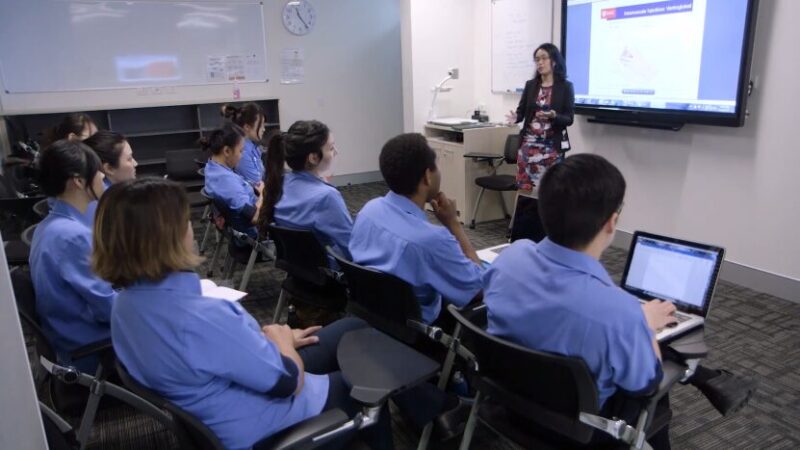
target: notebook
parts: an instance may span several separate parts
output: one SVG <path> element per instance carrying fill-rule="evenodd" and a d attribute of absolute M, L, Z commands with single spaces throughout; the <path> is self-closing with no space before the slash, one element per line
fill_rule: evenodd
<path fill-rule="evenodd" d="M 660 299 L 675 303 L 677 323 L 658 332 L 656 337 L 659 342 L 673 339 L 703 325 L 708 314 L 724 256 L 724 248 L 638 231 L 634 233 L 620 287 L 643 300 Z"/>

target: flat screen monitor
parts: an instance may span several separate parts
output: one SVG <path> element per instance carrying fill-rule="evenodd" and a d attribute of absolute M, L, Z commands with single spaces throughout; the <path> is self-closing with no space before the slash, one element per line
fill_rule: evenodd
<path fill-rule="evenodd" d="M 749 73 L 758 0 L 566 0 L 562 7 L 562 49 L 566 58 L 569 80 L 574 84 L 576 113 L 593 116 L 595 121 L 618 122 L 634 125 L 660 125 L 676 129 L 686 123 L 728 126 L 743 126 L 750 82 Z"/>

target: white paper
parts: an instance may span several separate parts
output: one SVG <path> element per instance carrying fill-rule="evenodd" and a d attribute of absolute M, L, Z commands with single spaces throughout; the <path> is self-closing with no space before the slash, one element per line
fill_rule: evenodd
<path fill-rule="evenodd" d="M 208 56 L 207 59 L 207 74 L 206 72 L 207 81 L 212 82 L 221 82 L 226 80 L 225 71 L 225 64 L 224 57 L 220 56 Z"/>
<path fill-rule="evenodd" d="M 212 280 L 206 279 L 200 280 L 202 296 L 221 299 L 233 302 L 236 302 L 245 297 L 248 293 L 230 288 L 216 285 Z"/>
<path fill-rule="evenodd" d="M 246 81 L 245 62 L 245 58 L 240 55 L 229 55 L 225 57 L 225 69 L 228 81 Z"/>
<path fill-rule="evenodd" d="M 300 48 L 284 48 L 281 53 L 281 84 L 296 84 L 304 82 L 304 51 Z"/>

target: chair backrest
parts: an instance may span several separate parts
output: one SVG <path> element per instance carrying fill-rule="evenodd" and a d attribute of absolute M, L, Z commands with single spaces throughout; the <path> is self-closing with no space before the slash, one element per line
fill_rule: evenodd
<path fill-rule="evenodd" d="M 579 421 L 579 412 L 598 414 L 598 393 L 594 379 L 583 359 L 547 353 L 526 348 L 491 335 L 475 323 L 485 321 L 485 308 L 469 319 L 455 308 L 447 308 L 462 326 L 461 343 L 476 356 L 478 369 L 477 378 L 477 388 L 518 415 L 541 427 L 583 444 L 591 440 L 593 429 Z"/>
<path fill-rule="evenodd" d="M 421 337 L 420 333 L 407 325 L 408 320 L 422 321 L 420 306 L 415 296 L 411 285 L 399 278 L 372 268 L 361 266 L 344 258 L 328 246 L 327 252 L 334 257 L 344 275 L 349 292 L 347 310 L 366 321 L 375 328 L 407 344 L 413 345 L 419 341 Z"/>
<path fill-rule="evenodd" d="M 516 133 L 507 135 L 504 150 L 505 163 L 510 164 L 517 164 L 517 159 L 518 151 L 520 147 L 520 135 Z"/>
<path fill-rule="evenodd" d="M 123 385 L 130 391 L 158 408 L 168 411 L 172 416 L 173 422 L 164 424 L 163 417 L 153 416 L 177 436 L 182 449 L 215 450 L 221 450 L 225 448 L 219 439 L 207 426 L 190 414 L 162 397 L 154 391 L 144 386 L 131 376 L 124 364 L 117 360 L 116 365 L 117 372 Z"/>
<path fill-rule="evenodd" d="M 56 352 L 41 329 L 36 308 L 36 303 L 34 287 L 30 273 L 26 270 L 17 269 L 11 273 L 11 281 L 17 304 L 18 313 L 21 320 L 34 335 L 36 343 L 37 354 L 44 357 L 50 361 L 57 361 Z"/>
<path fill-rule="evenodd" d="M 30 226 L 23 231 L 21 235 L 21 240 L 26 244 L 29 246 L 31 245 L 34 233 L 37 226 L 37 224 L 35 224 Z"/>
<path fill-rule="evenodd" d="M 39 217 L 44 218 L 49 214 L 50 206 L 47 198 L 43 198 L 35 203 L 32 208 L 33 210 Z"/>
<path fill-rule="evenodd" d="M 323 247 L 311 231 L 279 226 L 273 223 L 268 225 L 268 234 L 275 244 L 276 253 L 275 266 L 280 269 L 285 271 L 291 276 L 306 282 L 312 283 L 318 286 L 324 286 L 330 282 L 330 278 L 323 269 L 328 267 L 328 260 Z"/>
<path fill-rule="evenodd" d="M 27 227 L 42 220 L 38 213 L 33 210 L 38 201 L 45 199 L 42 197 L 26 197 L 24 198 L 0 198 L 0 230 L 5 239 L 10 240 L 20 236 L 21 232 Z"/>
<path fill-rule="evenodd" d="M 168 178 L 175 180 L 192 180 L 203 179 L 198 173 L 198 165 L 196 161 L 205 160 L 205 155 L 203 151 L 199 149 L 186 149 L 184 150 L 174 150 L 165 152 L 165 165 Z"/>

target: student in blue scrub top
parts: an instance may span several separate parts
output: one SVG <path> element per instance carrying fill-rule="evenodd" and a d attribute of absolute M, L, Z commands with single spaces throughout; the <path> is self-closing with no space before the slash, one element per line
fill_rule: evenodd
<path fill-rule="evenodd" d="M 244 130 L 246 138 L 241 158 L 233 170 L 254 186 L 264 180 L 265 170 L 262 158 L 262 150 L 260 144 L 265 128 L 265 115 L 261 106 L 256 103 L 250 102 L 238 108 L 227 104 L 222 107 L 222 116 L 240 126 Z"/>
<path fill-rule="evenodd" d="M 214 199 L 217 204 L 226 208 L 230 214 L 231 226 L 236 230 L 256 238 L 258 233 L 256 225 L 263 199 L 262 195 L 264 184 L 259 181 L 255 186 L 250 184 L 241 176 L 234 171 L 242 157 L 243 148 L 246 140 L 244 130 L 236 124 L 227 123 L 201 140 L 201 145 L 212 154 L 205 167 L 205 190 Z"/>
<path fill-rule="evenodd" d="M 266 225 L 273 222 L 280 226 L 311 230 L 323 246 L 330 245 L 341 254 L 349 257 L 348 245 L 353 225 L 352 219 L 341 194 L 336 188 L 326 182 L 323 178 L 330 170 L 337 152 L 333 135 L 324 123 L 313 121 L 296 121 L 286 133 L 277 134 L 270 142 L 270 149 L 268 163 L 269 170 L 264 193 L 264 204 L 259 222 L 262 232 L 266 232 Z M 288 165 L 291 171 L 284 174 L 284 164 Z"/>
<path fill-rule="evenodd" d="M 36 228 L 33 236 L 29 260 L 36 298 L 36 307 L 43 331 L 56 352 L 60 363 L 74 364 L 83 371 L 93 373 L 97 364 L 97 359 L 87 357 L 73 362 L 68 354 L 78 348 L 110 337 L 109 322 L 112 305 L 117 294 L 110 284 L 98 278 L 90 268 L 92 231 L 84 220 L 88 204 L 97 199 L 103 189 L 103 175 L 100 169 L 100 160 L 90 148 L 77 141 L 61 140 L 46 148 L 41 154 L 39 164 L 40 187 L 52 201 L 50 213 Z"/>
<path fill-rule="evenodd" d="M 208 426 L 228 449 L 245 449 L 285 428 L 332 408 L 340 408 L 353 416 L 360 408 L 350 399 L 336 359 L 338 340 L 347 332 L 367 325 L 355 318 L 343 319 L 324 328 L 292 329 L 284 325 L 261 326 L 237 303 L 202 295 L 199 277 L 192 270 L 202 260 L 192 251 L 194 241 L 188 200 L 182 185 L 159 178 L 144 178 L 113 185 L 99 202 L 96 220 L 92 265 L 101 277 L 123 288 L 112 310 L 111 319 L 112 342 L 118 359 L 135 379 L 185 410 Z M 383 410 L 379 424 L 365 430 L 364 438 L 375 448 L 392 448 L 389 414 Z"/>
<path fill-rule="evenodd" d="M 484 302 L 487 307 L 489 333 L 533 349 L 582 358 L 594 376 L 599 394 L 599 403 L 607 417 L 618 416 L 634 423 L 624 399 L 630 394 L 650 392 L 656 388 L 662 376 L 660 347 L 655 338 L 657 331 L 676 321 L 673 303 L 656 300 L 641 305 L 637 298 L 616 286 L 598 259 L 612 241 L 622 208 L 626 185 L 624 178 L 616 167 L 599 155 L 578 154 L 545 171 L 540 185 L 538 209 L 547 237 L 538 244 L 524 239 L 516 241 L 497 257 L 484 276 Z M 743 405 L 754 388 L 752 382 L 735 378 L 731 373 L 699 367 L 690 382 L 709 396 L 722 401 L 714 404 L 724 414 Z M 654 448 L 669 448 L 668 427 L 648 439 Z M 669 408 L 666 400 L 660 407 Z"/>
<path fill-rule="evenodd" d="M 412 132 L 392 138 L 384 145 L 379 158 L 380 170 L 391 191 L 386 196 L 370 200 L 358 214 L 353 228 L 349 249 L 354 262 L 391 274 L 411 284 L 422 308 L 423 320 L 429 324 L 437 319 L 442 309 L 442 297 L 459 306 L 464 306 L 481 291 L 481 263 L 457 217 L 455 204 L 440 191 L 440 173 L 436 164 L 436 155 L 422 135 Z M 435 216 L 443 226 L 430 224 L 424 210 L 424 204 L 430 202 Z"/>
<path fill-rule="evenodd" d="M 105 189 L 116 183 L 135 178 L 138 162 L 134 159 L 131 146 L 124 136 L 115 132 L 102 130 L 95 133 L 84 141 L 98 156 L 101 162 L 101 170 L 105 176 L 103 181 Z M 92 201 L 87 209 L 87 220 L 91 228 L 98 202 Z"/>

